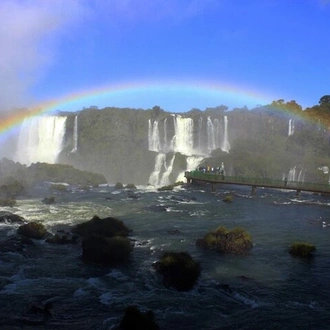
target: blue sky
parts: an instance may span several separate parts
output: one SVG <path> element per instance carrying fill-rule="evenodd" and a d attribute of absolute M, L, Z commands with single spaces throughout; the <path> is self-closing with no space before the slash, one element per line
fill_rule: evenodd
<path fill-rule="evenodd" d="M 277 99 L 294 100 L 305 108 L 317 104 L 321 96 L 330 93 L 330 1 L 320 0 L 109 0 L 0 0 L 0 38 L 2 54 L 0 61 L 0 109 L 28 105 L 48 100 L 59 100 L 58 108 L 62 110 L 75 110 L 92 105 L 146 108 L 158 105 L 168 111 L 185 112 L 194 107 L 202 109 L 223 104 L 230 108 L 265 104 Z M 75 92 L 82 96 L 74 102 L 67 102 Z M 102 94 L 96 92 L 102 90 Z"/>

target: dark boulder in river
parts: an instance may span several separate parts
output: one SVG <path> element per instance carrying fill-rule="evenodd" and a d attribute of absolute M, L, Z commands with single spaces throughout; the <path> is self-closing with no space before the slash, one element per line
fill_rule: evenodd
<path fill-rule="evenodd" d="M 124 237 L 128 236 L 128 235 L 131 230 L 121 221 L 117 219 L 110 217 L 104 218 L 102 219 L 95 215 L 91 220 L 84 223 L 79 224 L 74 228 L 72 230 L 73 232 L 82 236 L 87 237 L 94 234 L 103 236 L 108 237 L 120 236 Z"/>
<path fill-rule="evenodd" d="M 150 310 L 144 313 L 139 310 L 136 306 L 128 306 L 125 311 L 125 313 L 121 321 L 119 328 L 121 330 L 129 330 L 133 329 L 137 330 L 141 329 L 146 330 L 158 330 L 159 326 L 155 323 L 154 318 L 154 313 Z"/>
<path fill-rule="evenodd" d="M 129 239 L 124 237 L 111 237 L 111 238 L 98 235 L 93 235 L 89 237 L 82 240 L 82 258 L 87 261 L 104 264 L 108 264 L 115 265 L 127 261 L 131 252 L 132 252 L 132 247 Z"/>
<path fill-rule="evenodd" d="M 23 224 L 25 220 L 24 218 L 18 215 L 14 214 L 10 212 L 0 212 L 0 223 L 21 223 Z"/>
<path fill-rule="evenodd" d="M 41 239 L 45 238 L 48 234 L 43 224 L 35 222 L 31 222 L 20 226 L 17 231 L 17 233 L 25 237 L 31 238 L 34 239 Z"/>
<path fill-rule="evenodd" d="M 193 259 L 188 253 L 184 252 L 165 252 L 159 261 L 153 264 L 153 266 L 159 274 L 163 275 L 163 281 L 165 286 L 174 288 L 179 291 L 188 291 L 192 289 L 201 273 L 201 268 L 199 263 L 193 260 Z"/>

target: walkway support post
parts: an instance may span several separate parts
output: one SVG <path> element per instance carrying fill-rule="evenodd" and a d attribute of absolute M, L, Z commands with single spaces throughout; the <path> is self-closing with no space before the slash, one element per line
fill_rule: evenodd
<path fill-rule="evenodd" d="M 215 190 L 215 184 L 213 183 L 211 183 L 211 191 L 214 192 L 215 192 L 216 188 Z"/>
<path fill-rule="evenodd" d="M 254 196 L 256 195 L 256 189 L 257 187 L 256 186 L 252 186 L 251 195 Z"/>

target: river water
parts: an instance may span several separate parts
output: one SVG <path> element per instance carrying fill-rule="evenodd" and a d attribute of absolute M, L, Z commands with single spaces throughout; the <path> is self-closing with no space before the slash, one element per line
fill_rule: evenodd
<path fill-rule="evenodd" d="M 41 221 L 52 234 L 61 229 L 68 229 L 76 224 L 90 220 L 93 216 L 118 218 L 133 230 L 131 237 L 134 243 L 134 250 L 128 264 L 115 268 L 87 264 L 81 261 L 81 245 L 52 245 L 38 240 L 23 253 L 0 252 L 0 329 L 114 329 L 119 323 L 128 305 L 136 305 L 143 311 L 151 309 L 154 313 L 156 323 L 163 329 L 325 329 L 330 327 L 330 200 L 325 197 L 309 194 L 296 197 L 294 191 L 257 189 L 257 196 L 251 197 L 249 188 L 233 186 L 219 186 L 214 194 L 208 186 L 182 187 L 170 192 L 159 192 L 149 187 L 138 187 L 133 198 L 126 190 L 115 190 L 113 186 L 102 186 L 86 192 L 75 190 L 55 196 L 57 204 L 45 205 L 40 201 L 50 192 L 41 189 L 26 199 L 20 199 L 14 208 L 0 208 L 21 215 L 28 221 Z M 160 276 L 153 271 L 152 264 L 165 251 L 186 251 L 203 266 L 201 276 L 193 291 L 179 292 L 164 287 Z M 239 226 L 251 233 L 254 245 L 250 253 L 243 257 L 219 254 L 213 251 L 202 250 L 195 245 L 196 240 L 222 224 L 230 229 Z M 293 241 L 306 241 L 317 246 L 313 259 L 305 260 L 292 257 L 287 251 Z M 36 302 L 52 301 L 53 314 L 48 317 L 29 314 L 29 307 Z M 0 240 L 13 236 L 17 228 L 11 224 L 0 224 Z M 221 200 L 229 193 L 233 194 L 233 202 L 228 204 Z"/>

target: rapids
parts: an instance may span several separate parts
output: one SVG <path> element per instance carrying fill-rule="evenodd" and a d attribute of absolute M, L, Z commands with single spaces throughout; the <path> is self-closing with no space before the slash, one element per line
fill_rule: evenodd
<path fill-rule="evenodd" d="M 163 329 L 326 329 L 329 323 L 330 293 L 330 220 L 329 215 L 330 201 L 325 197 L 307 194 L 297 198 L 293 192 L 259 189 L 256 196 L 250 197 L 248 188 L 230 187 L 230 190 L 219 187 L 214 194 L 208 186 L 182 187 L 170 192 L 159 192 L 149 187 L 140 187 L 134 192 L 136 199 L 126 190 L 115 190 L 113 186 L 103 186 L 86 191 L 75 190 L 55 196 L 57 204 L 45 205 L 40 201 L 49 193 L 44 190 L 36 191 L 27 199 L 19 199 L 15 208 L 0 208 L 22 216 L 28 221 L 41 221 L 52 234 L 61 229 L 68 229 L 76 224 L 90 220 L 96 214 L 101 217 L 115 216 L 133 230 L 131 238 L 135 248 L 129 263 L 115 268 L 87 264 L 82 261 L 80 245 L 52 245 L 39 240 L 22 252 L 0 252 L 0 329 L 7 329 L 53 329 L 114 329 L 119 323 L 127 305 L 137 305 L 142 311 L 153 310 L 156 323 Z M 195 288 L 189 292 L 178 292 L 164 287 L 161 279 L 150 266 L 167 250 L 176 251 L 186 251 L 202 264 L 202 274 Z M 221 224 L 231 229 L 237 226 L 244 227 L 251 235 L 255 245 L 248 256 L 242 257 L 218 254 L 214 252 L 201 250 L 195 246 L 195 241 Z M 287 251 L 293 241 L 306 241 L 316 246 L 315 256 L 309 260 L 294 259 Z M 54 313 L 48 317 L 29 314 L 28 310 L 31 303 L 52 301 Z M 4 241 L 14 235 L 17 225 L 0 223 L 0 240 Z M 234 197 L 232 203 L 225 203 L 221 200 L 230 192 Z"/>

